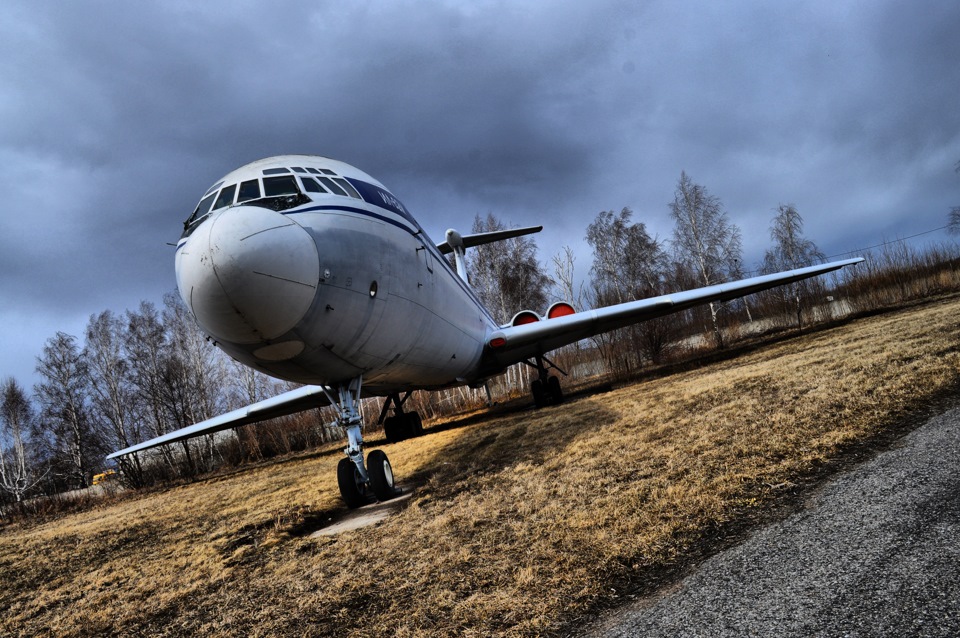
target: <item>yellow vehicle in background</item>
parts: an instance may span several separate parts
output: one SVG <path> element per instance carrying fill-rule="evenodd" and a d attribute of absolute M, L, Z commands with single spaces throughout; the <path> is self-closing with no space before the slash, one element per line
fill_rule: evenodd
<path fill-rule="evenodd" d="M 105 482 L 114 478 L 116 474 L 115 470 L 110 469 L 102 473 L 97 474 L 93 476 L 92 484 L 97 485 Z"/>

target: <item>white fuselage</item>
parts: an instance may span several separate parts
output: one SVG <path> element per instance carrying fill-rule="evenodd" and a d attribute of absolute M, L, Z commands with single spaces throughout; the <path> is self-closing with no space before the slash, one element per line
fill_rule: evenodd
<path fill-rule="evenodd" d="M 274 190 L 295 182 L 300 194 L 257 198 L 199 212 L 178 245 L 176 261 L 178 289 L 202 328 L 230 356 L 269 375 L 306 384 L 330 385 L 363 375 L 364 386 L 380 394 L 413 387 L 432 388 L 472 381 L 488 334 L 498 326 L 401 203 L 372 177 L 346 164 L 314 156 L 283 156 L 255 162 L 229 174 L 207 194 L 222 203 L 236 200 L 238 194 L 226 192 L 233 184 Z M 347 196 L 333 193 L 330 180 L 349 188 Z M 328 193 L 310 192 L 315 183 L 327 185 Z"/>

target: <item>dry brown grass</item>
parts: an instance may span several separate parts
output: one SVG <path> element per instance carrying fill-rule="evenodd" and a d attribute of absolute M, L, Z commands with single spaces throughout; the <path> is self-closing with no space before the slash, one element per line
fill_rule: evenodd
<path fill-rule="evenodd" d="M 756 518 L 859 442 L 874 440 L 954 387 L 960 377 L 960 296 L 793 339 L 697 370 L 579 399 L 553 409 L 516 411 L 486 419 L 466 417 L 436 427 L 428 436 L 387 447 L 398 476 L 419 486 L 408 508 L 376 527 L 315 540 L 302 533 L 338 512 L 334 451 L 315 453 L 123 501 L 46 523 L 9 527 L 0 533 L 0 634 L 27 635 L 472 635 L 553 633 L 589 612 L 654 583 L 706 547 L 715 548 L 746 519 Z"/>

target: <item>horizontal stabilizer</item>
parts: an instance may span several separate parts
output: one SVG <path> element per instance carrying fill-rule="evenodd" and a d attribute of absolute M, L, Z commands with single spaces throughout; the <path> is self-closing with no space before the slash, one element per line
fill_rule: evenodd
<path fill-rule="evenodd" d="M 495 231 L 466 235 L 460 235 L 454 231 L 447 231 L 447 238 L 459 237 L 462 242 L 462 246 L 464 249 L 488 243 L 510 239 L 516 237 L 539 232 L 543 229 L 543 226 L 537 226 Z M 443 254 L 448 254 L 454 251 L 455 246 L 452 246 L 448 240 L 437 244 L 437 249 Z"/>

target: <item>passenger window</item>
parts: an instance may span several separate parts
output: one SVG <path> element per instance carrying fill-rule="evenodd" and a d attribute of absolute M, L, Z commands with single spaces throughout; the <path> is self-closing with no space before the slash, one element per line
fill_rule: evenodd
<path fill-rule="evenodd" d="M 305 191 L 309 192 L 322 193 L 326 193 L 326 190 L 311 177 L 303 177 L 301 178 Z"/>
<path fill-rule="evenodd" d="M 215 210 L 229 205 L 233 203 L 234 194 L 236 190 L 236 183 L 222 189 L 213 207 Z"/>
<path fill-rule="evenodd" d="M 237 200 L 238 203 L 260 198 L 260 189 L 258 180 L 254 179 L 254 180 L 245 181 L 240 184 Z"/>
<path fill-rule="evenodd" d="M 334 178 L 333 181 L 339 185 L 345 190 L 353 197 L 357 199 L 361 199 L 360 195 L 357 192 L 349 182 L 342 178 Z"/>
<path fill-rule="evenodd" d="M 268 197 L 300 194 L 297 186 L 295 177 L 291 175 L 289 176 L 264 178 L 264 196 Z"/>
<path fill-rule="evenodd" d="M 347 196 L 347 192 L 327 177 L 319 177 L 320 181 L 332 192 L 338 195 Z"/>

